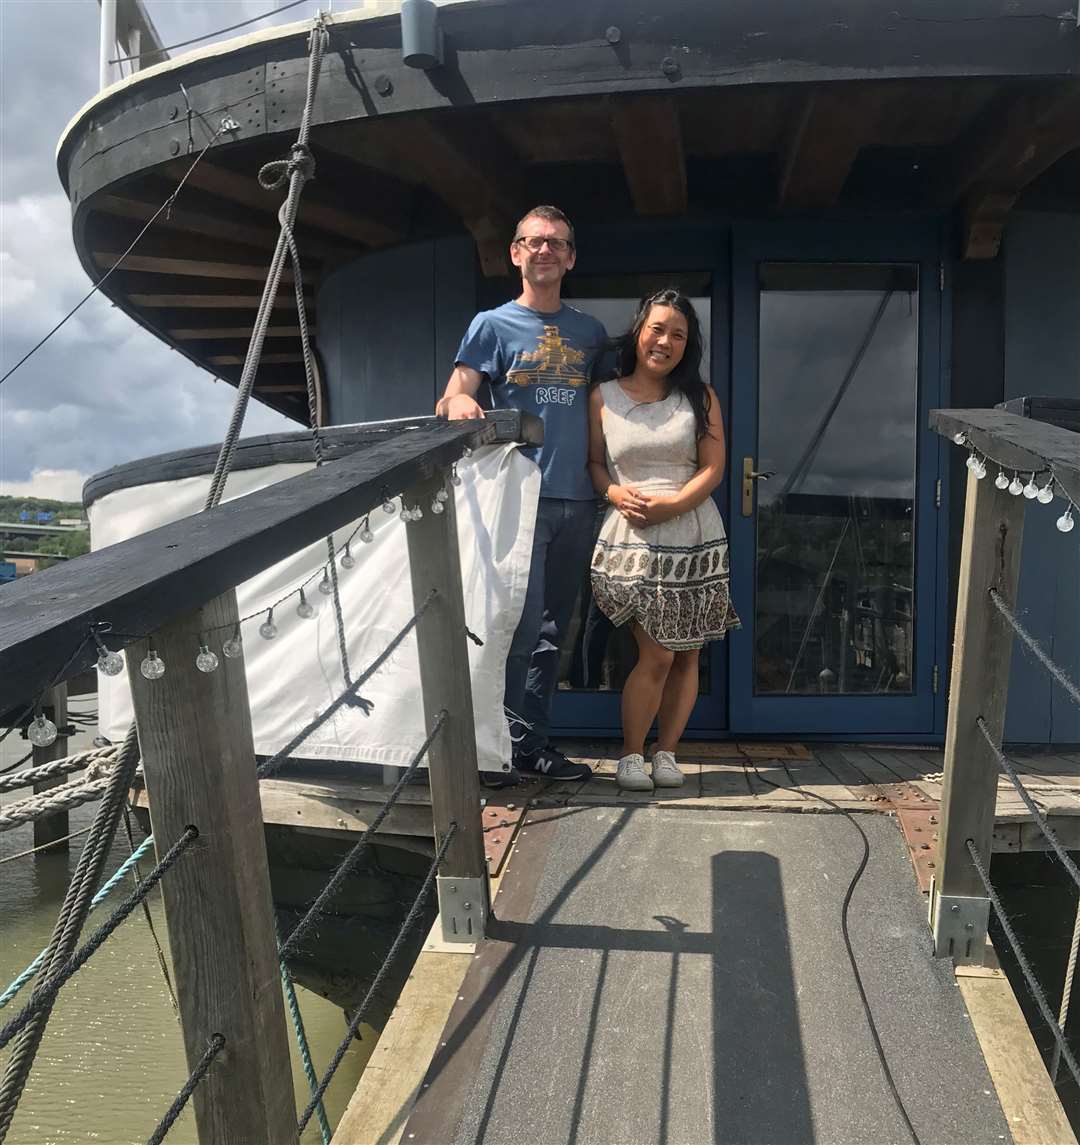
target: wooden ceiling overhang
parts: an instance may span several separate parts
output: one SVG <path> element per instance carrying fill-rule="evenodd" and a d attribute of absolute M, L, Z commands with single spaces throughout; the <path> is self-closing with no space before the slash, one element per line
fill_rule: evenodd
<path fill-rule="evenodd" d="M 826 7 L 801 0 L 475 0 L 439 9 L 446 49 L 443 66 L 425 72 L 402 64 L 399 16 L 335 15 L 314 106 L 312 140 L 317 176 L 305 189 L 296 229 L 310 298 L 326 270 L 377 249 L 453 233 L 471 233 L 485 274 L 505 274 L 510 227 L 537 201 L 556 201 L 579 223 L 686 218 L 953 213 L 963 258 L 995 257 L 1009 210 L 1021 199 L 1080 211 L 1080 26 L 1059 0 L 984 0 L 985 13 L 973 20 L 969 0 L 834 0 Z M 285 154 L 298 129 L 306 87 L 307 23 L 238 39 L 155 66 L 107 89 L 77 115 L 60 142 L 57 166 L 72 204 L 74 242 L 87 273 L 97 281 L 161 205 L 224 117 L 234 121 L 191 174 L 181 194 L 102 287 L 105 294 L 143 326 L 214 374 L 236 383 L 276 231 L 281 194 L 262 191 L 255 177 L 261 164 Z M 270 327 L 257 389 L 259 399 L 303 420 L 306 414 L 295 307 L 288 277 Z"/>

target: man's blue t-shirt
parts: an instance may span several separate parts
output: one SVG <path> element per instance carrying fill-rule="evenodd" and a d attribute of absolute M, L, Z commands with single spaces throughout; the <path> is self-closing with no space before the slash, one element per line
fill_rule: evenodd
<path fill-rule="evenodd" d="M 467 331 L 454 361 L 488 376 L 494 407 L 517 409 L 539 415 L 544 421 L 544 445 L 524 451 L 538 463 L 542 473 L 541 496 L 574 500 L 592 500 L 596 495 L 586 468 L 588 451 L 588 387 L 607 341 L 603 325 L 596 319 L 564 304 L 557 313 L 538 312 L 513 301 L 476 315 Z"/>

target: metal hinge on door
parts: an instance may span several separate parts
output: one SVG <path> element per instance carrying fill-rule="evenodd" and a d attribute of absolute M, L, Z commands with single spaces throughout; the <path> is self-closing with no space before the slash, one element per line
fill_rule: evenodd
<path fill-rule="evenodd" d="M 939 290 L 943 292 L 945 288 L 945 265 L 943 261 L 939 263 Z"/>
<path fill-rule="evenodd" d="M 934 501 L 936 509 L 940 509 L 942 504 L 942 482 L 941 478 L 937 478 L 935 486 L 935 497 Z"/>
<path fill-rule="evenodd" d="M 939 691 L 940 677 L 939 665 L 935 663 L 933 666 L 932 675 L 932 693 L 936 695 Z"/>

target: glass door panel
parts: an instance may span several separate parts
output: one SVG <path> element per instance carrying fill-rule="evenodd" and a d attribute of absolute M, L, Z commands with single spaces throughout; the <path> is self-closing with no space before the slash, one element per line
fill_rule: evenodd
<path fill-rule="evenodd" d="M 910 694 L 914 651 L 912 620 L 915 542 L 914 513 L 918 379 L 918 266 L 908 265 L 763 263 L 759 269 L 759 405 L 756 468 L 772 475 L 757 488 L 753 684 L 756 695 Z"/>
<path fill-rule="evenodd" d="M 745 229 L 735 238 L 733 265 L 731 482 L 730 521 L 733 599 L 745 625 L 731 639 L 730 686 L 732 731 L 751 734 L 924 735 L 935 730 L 934 665 L 942 658 L 936 616 L 941 587 L 937 502 L 938 442 L 926 428 L 929 409 L 940 404 L 940 307 L 936 232 L 916 225 L 892 235 L 870 225 L 801 228 L 795 224 Z"/>

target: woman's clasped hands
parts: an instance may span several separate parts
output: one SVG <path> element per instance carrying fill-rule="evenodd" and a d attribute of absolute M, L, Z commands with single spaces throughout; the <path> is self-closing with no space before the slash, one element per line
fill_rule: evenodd
<path fill-rule="evenodd" d="M 641 527 L 656 525 L 678 516 L 680 511 L 672 496 L 656 495 L 641 491 L 631 486 L 621 486 L 613 484 L 607 488 L 607 499 L 625 519 L 632 524 Z"/>

